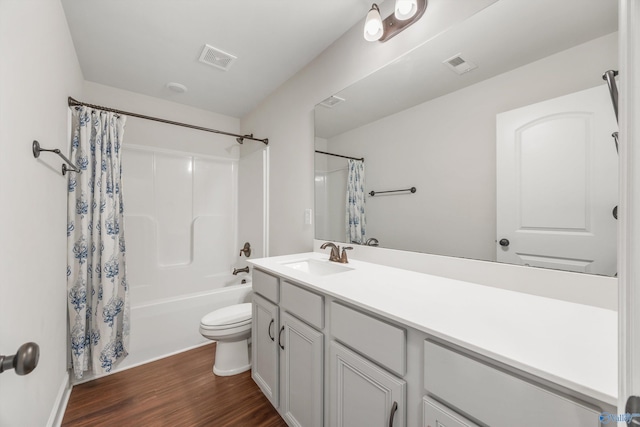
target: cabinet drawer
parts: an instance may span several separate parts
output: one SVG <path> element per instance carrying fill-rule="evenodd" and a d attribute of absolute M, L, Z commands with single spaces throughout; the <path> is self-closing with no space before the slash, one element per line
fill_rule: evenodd
<path fill-rule="evenodd" d="M 252 287 L 255 292 L 265 297 L 273 302 L 278 303 L 279 301 L 279 279 L 276 277 L 254 268 L 252 274 Z"/>
<path fill-rule="evenodd" d="M 324 328 L 324 304 L 323 297 L 283 280 L 281 287 L 281 299 L 280 306 L 289 312 L 319 329 Z"/>
<path fill-rule="evenodd" d="M 428 397 L 423 397 L 423 427 L 478 427 L 477 425 L 467 420 L 463 417 L 450 410 L 432 399 Z"/>
<path fill-rule="evenodd" d="M 348 346 L 356 350 L 370 359 L 379 363 L 400 376 L 404 376 L 406 372 L 406 331 L 362 313 L 333 302 L 331 306 L 331 330 L 334 337 Z"/>
<path fill-rule="evenodd" d="M 428 340 L 424 344 L 424 385 L 428 392 L 449 405 L 458 409 L 479 422 L 494 427 L 528 427 L 551 426 L 576 427 L 599 427 L 600 409 L 594 409 L 546 389 L 533 383 L 507 373 L 442 346 Z"/>

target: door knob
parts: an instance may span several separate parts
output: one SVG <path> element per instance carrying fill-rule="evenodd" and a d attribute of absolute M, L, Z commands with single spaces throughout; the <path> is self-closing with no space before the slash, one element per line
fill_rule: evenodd
<path fill-rule="evenodd" d="M 0 374 L 6 370 L 15 369 L 17 375 L 27 375 L 35 369 L 38 363 L 39 355 L 39 346 L 35 343 L 29 342 L 22 345 L 18 350 L 15 355 L 9 356 L 0 355 Z"/>
<path fill-rule="evenodd" d="M 504 247 L 508 247 L 510 243 L 508 239 L 504 238 L 499 241 L 500 246 Z"/>

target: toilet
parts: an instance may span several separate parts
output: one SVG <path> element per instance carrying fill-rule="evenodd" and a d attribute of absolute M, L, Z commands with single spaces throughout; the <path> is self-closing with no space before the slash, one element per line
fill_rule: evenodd
<path fill-rule="evenodd" d="M 219 376 L 230 376 L 249 370 L 251 366 L 249 343 L 251 332 L 252 303 L 243 303 L 222 308 L 209 313 L 202 318 L 199 329 L 201 334 L 206 338 L 217 341 L 213 373 Z"/>

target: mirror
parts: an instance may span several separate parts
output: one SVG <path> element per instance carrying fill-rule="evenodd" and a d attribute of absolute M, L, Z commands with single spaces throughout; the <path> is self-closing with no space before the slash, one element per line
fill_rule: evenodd
<path fill-rule="evenodd" d="M 485 9 L 353 85 L 328 98 L 315 107 L 315 224 L 316 239 L 346 242 L 348 159 L 319 152 L 364 159 L 363 188 L 365 224 L 364 237 L 351 226 L 350 243 L 366 244 L 395 249 L 613 276 L 616 272 L 616 220 L 612 215 L 618 199 L 618 157 L 612 134 L 618 129 L 603 72 L 617 68 L 617 2 L 598 0 L 529 1 L 500 0 Z"/>

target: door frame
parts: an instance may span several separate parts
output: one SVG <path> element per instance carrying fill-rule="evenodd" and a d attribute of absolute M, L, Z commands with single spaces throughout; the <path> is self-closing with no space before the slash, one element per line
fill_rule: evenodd
<path fill-rule="evenodd" d="M 640 396 L 640 316 L 634 308 L 640 308 L 640 149 L 637 145 L 640 140 L 640 120 L 634 118 L 640 117 L 640 0 L 619 0 L 619 69 L 620 103 L 619 107 L 620 153 L 620 195 L 618 241 L 619 302 L 618 306 L 619 320 L 618 337 L 619 387 L 618 409 L 620 414 L 627 413 L 625 407 L 628 396 L 633 395 Z"/>

